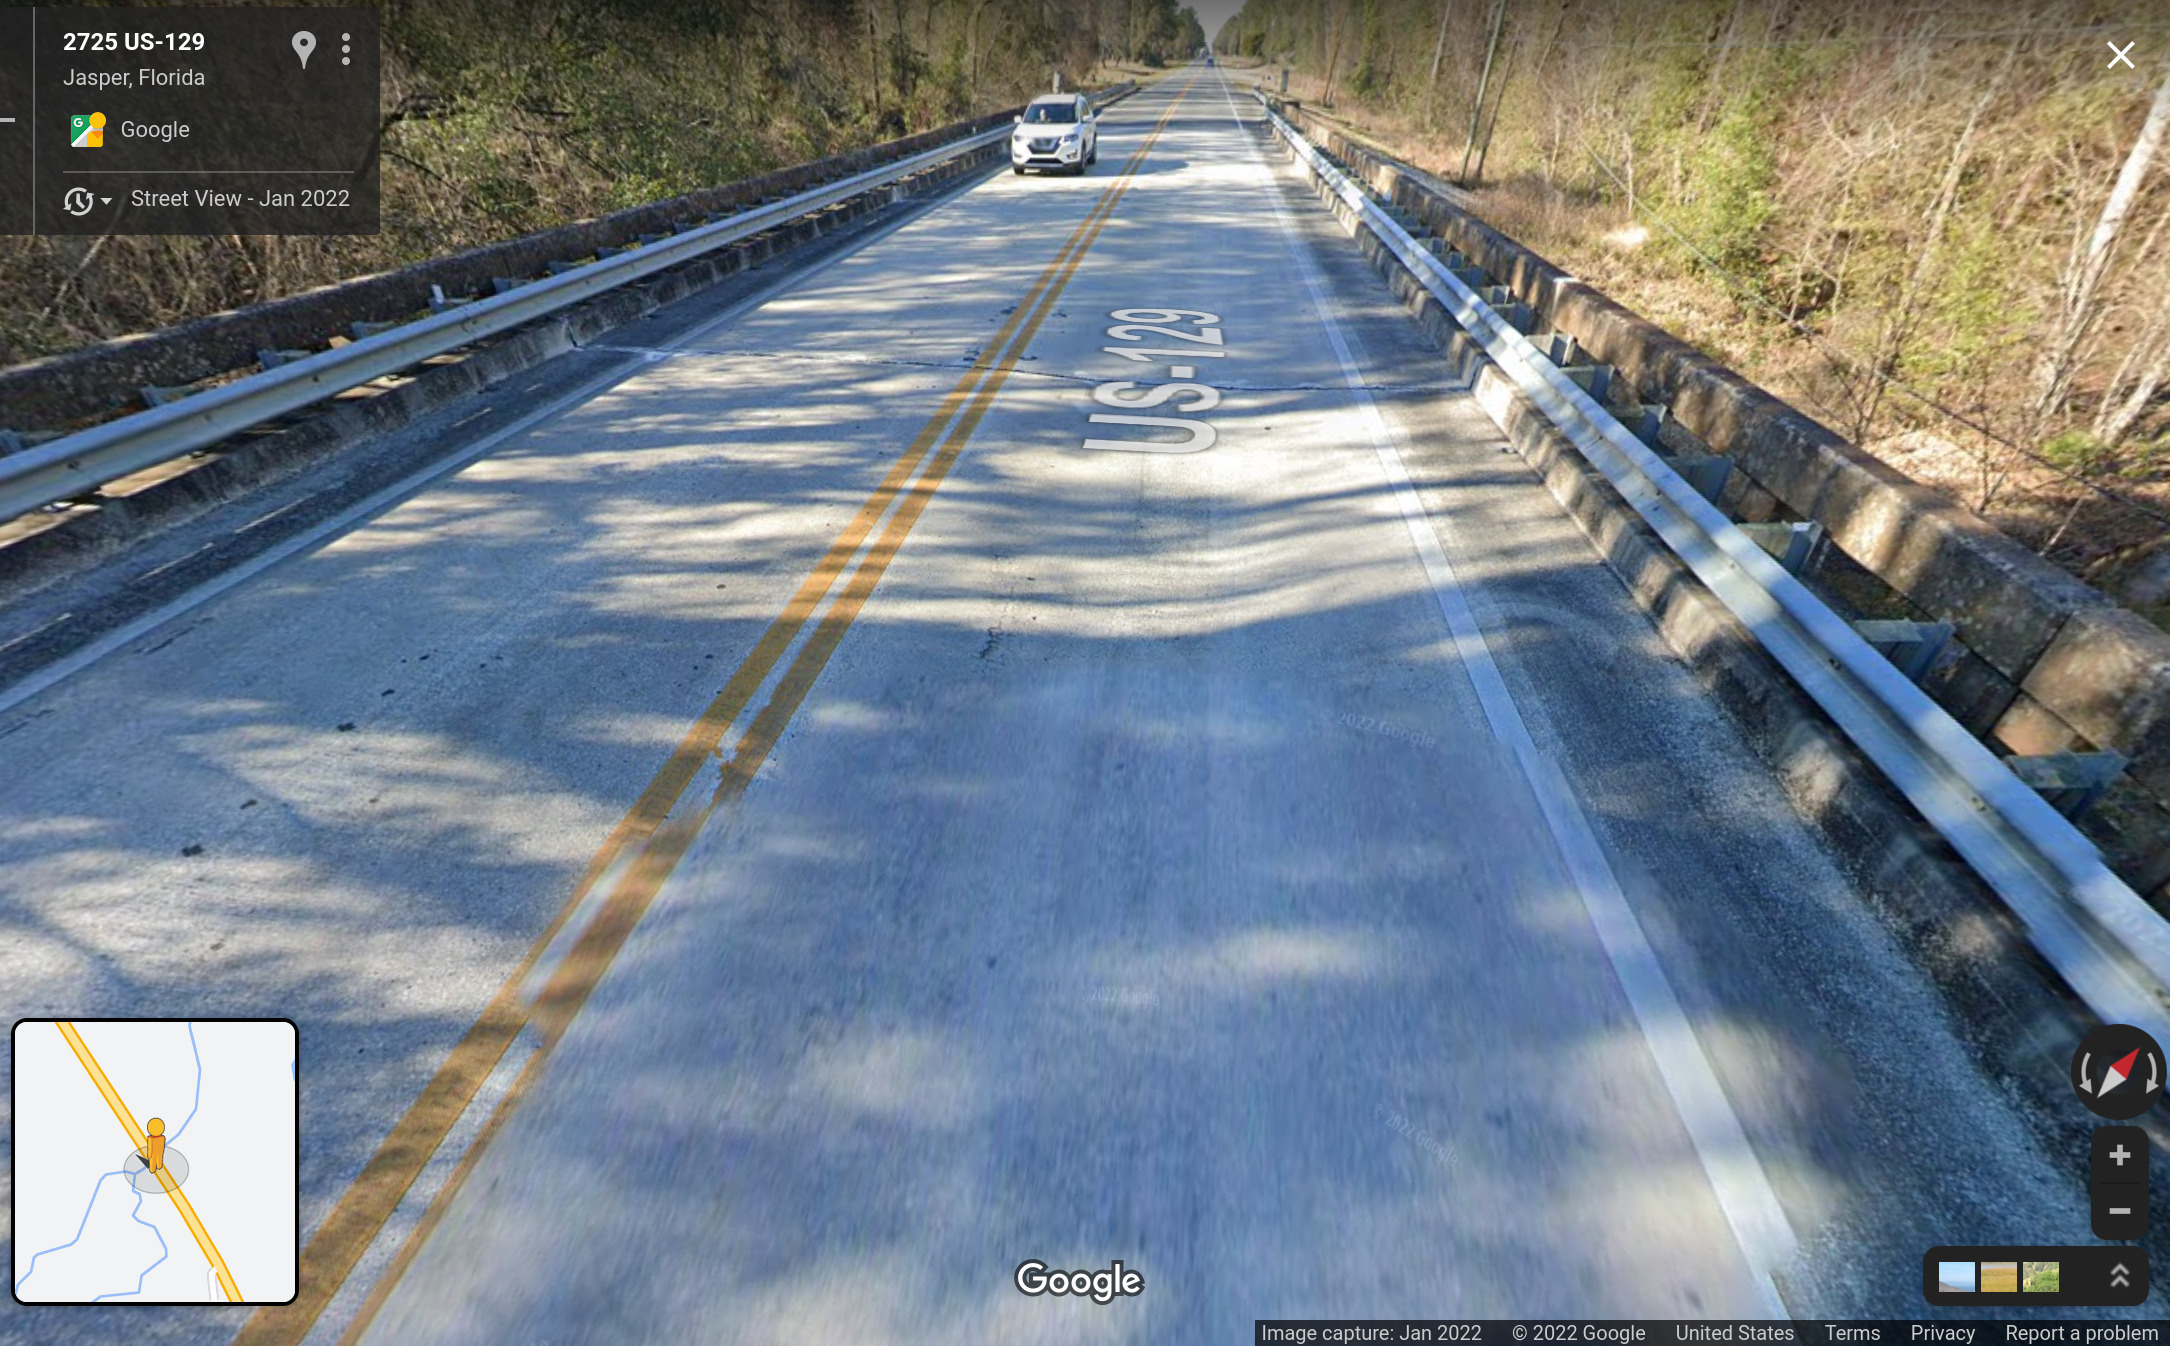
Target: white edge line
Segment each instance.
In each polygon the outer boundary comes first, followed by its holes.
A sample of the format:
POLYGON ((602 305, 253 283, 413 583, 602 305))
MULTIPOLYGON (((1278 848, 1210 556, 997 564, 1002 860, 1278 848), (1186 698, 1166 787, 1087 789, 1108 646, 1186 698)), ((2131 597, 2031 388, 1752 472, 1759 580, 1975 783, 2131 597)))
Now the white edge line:
MULTIPOLYGON (((1433 591, 1494 734, 1510 749, 1531 787, 1597 935, 1635 1016, 1755 1283, 1766 1318, 1791 1317, 1772 1279, 1772 1269, 1792 1256, 1798 1239, 1583 810, 1559 768, 1539 751, 1491 653, 1406 469, 1396 438, 1368 393, 1313 264, 1294 235, 1276 189, 1267 195, 1370 435, 1433 591)), ((1229 110, 1242 125, 1231 97, 1229 110)))
POLYGON ((530 1010, 559 967, 614 892, 620 880, 635 861, 640 849, 634 845, 622 848, 581 897, 578 904, 529 971, 516 992, 516 997, 524 1009, 530 1010))
POLYGON ((516 1080, 543 1044, 539 1031, 531 1024, 524 1025, 390 1214, 371 1239, 302 1342, 302 1346, 325 1346, 339 1340, 351 1325, 363 1301, 390 1268, 390 1263, 473 1144, 516 1080))
POLYGON ((634 366, 621 364, 539 409, 526 414, 445 459, 441 459, 221 573, 158 608, 122 626, 0 691, 1 715, 153 631, 266 570, 385 509, 438 478, 453 473, 505 441, 625 378, 634 366))

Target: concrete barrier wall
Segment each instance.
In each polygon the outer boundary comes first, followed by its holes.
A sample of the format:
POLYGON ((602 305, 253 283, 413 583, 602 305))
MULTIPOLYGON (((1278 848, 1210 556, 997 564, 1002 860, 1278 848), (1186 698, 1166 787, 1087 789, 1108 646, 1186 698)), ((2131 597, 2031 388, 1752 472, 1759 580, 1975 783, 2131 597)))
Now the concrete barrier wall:
MULTIPOLYGON (((2015 754, 2108 748, 2132 759, 2127 774, 2160 804, 2170 805, 2170 636, 1967 511, 1881 462, 1813 419, 1452 204, 1383 153, 1291 103, 1281 109, 1304 131, 1519 297, 1550 329, 1571 335, 1592 359, 1617 367, 1616 382, 1644 403, 1666 405, 1679 426, 1736 465, 1726 504, 1741 519, 1798 518, 1821 522, 1838 548, 1901 595, 1927 619, 1952 622, 1963 651, 1934 674, 1924 688, 1971 730, 2015 754)), ((2150 872, 2138 878, 2151 889, 2164 881, 2150 872)))

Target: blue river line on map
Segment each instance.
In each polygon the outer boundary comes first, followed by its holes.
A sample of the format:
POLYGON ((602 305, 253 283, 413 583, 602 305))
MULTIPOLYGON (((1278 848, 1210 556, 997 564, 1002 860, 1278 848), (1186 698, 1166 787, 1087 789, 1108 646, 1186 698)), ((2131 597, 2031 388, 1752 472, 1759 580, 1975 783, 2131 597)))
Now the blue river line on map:
MULTIPOLYGON (((114 1176, 125 1176, 125 1168, 102 1174, 95 1183, 76 1235, 66 1243, 39 1252, 33 1255, 23 1277, 17 1281, 15 1289, 19 1297, 23 1286, 34 1273, 38 1259, 48 1254, 65 1250, 79 1242, 95 1209, 104 1181, 114 1176)), ((162 1235, 155 1226, 141 1219, 140 1212, 144 1194, 139 1189, 131 1216, 134 1221, 150 1229, 158 1240, 161 1251, 159 1257, 140 1272, 135 1289, 107 1293, 92 1297, 94 1302, 141 1294, 143 1280, 171 1255, 162 1235)), ((186 1026, 196 1067, 196 1084, 190 1112, 180 1127, 172 1133, 171 1141, 178 1141, 200 1108, 202 1073, 201 1058, 191 1024, 186 1026)))

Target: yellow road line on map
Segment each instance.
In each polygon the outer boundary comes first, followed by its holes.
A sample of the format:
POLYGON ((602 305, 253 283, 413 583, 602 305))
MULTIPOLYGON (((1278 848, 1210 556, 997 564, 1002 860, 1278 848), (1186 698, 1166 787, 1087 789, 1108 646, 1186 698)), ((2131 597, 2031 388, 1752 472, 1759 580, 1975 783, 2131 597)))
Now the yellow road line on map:
MULTIPOLYGON (((57 1027, 139 1152, 146 1147, 146 1137, 72 1022, 58 1020, 57 1027)), ((192 1206, 162 1165, 154 1172, 189 1228, 203 1254, 216 1273, 223 1291, 230 1302, 241 1303, 243 1297, 228 1267, 192 1206)))

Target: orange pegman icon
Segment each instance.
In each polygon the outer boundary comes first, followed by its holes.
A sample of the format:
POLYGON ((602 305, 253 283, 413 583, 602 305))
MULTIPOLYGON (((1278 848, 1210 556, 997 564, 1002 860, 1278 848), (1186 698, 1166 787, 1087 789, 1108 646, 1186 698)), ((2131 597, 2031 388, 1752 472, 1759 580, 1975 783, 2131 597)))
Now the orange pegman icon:
POLYGON ((164 1155, 166 1142, 163 1120, 153 1117, 145 1124, 146 1140, 143 1155, 147 1171, 156 1171, 164 1167, 164 1155))

